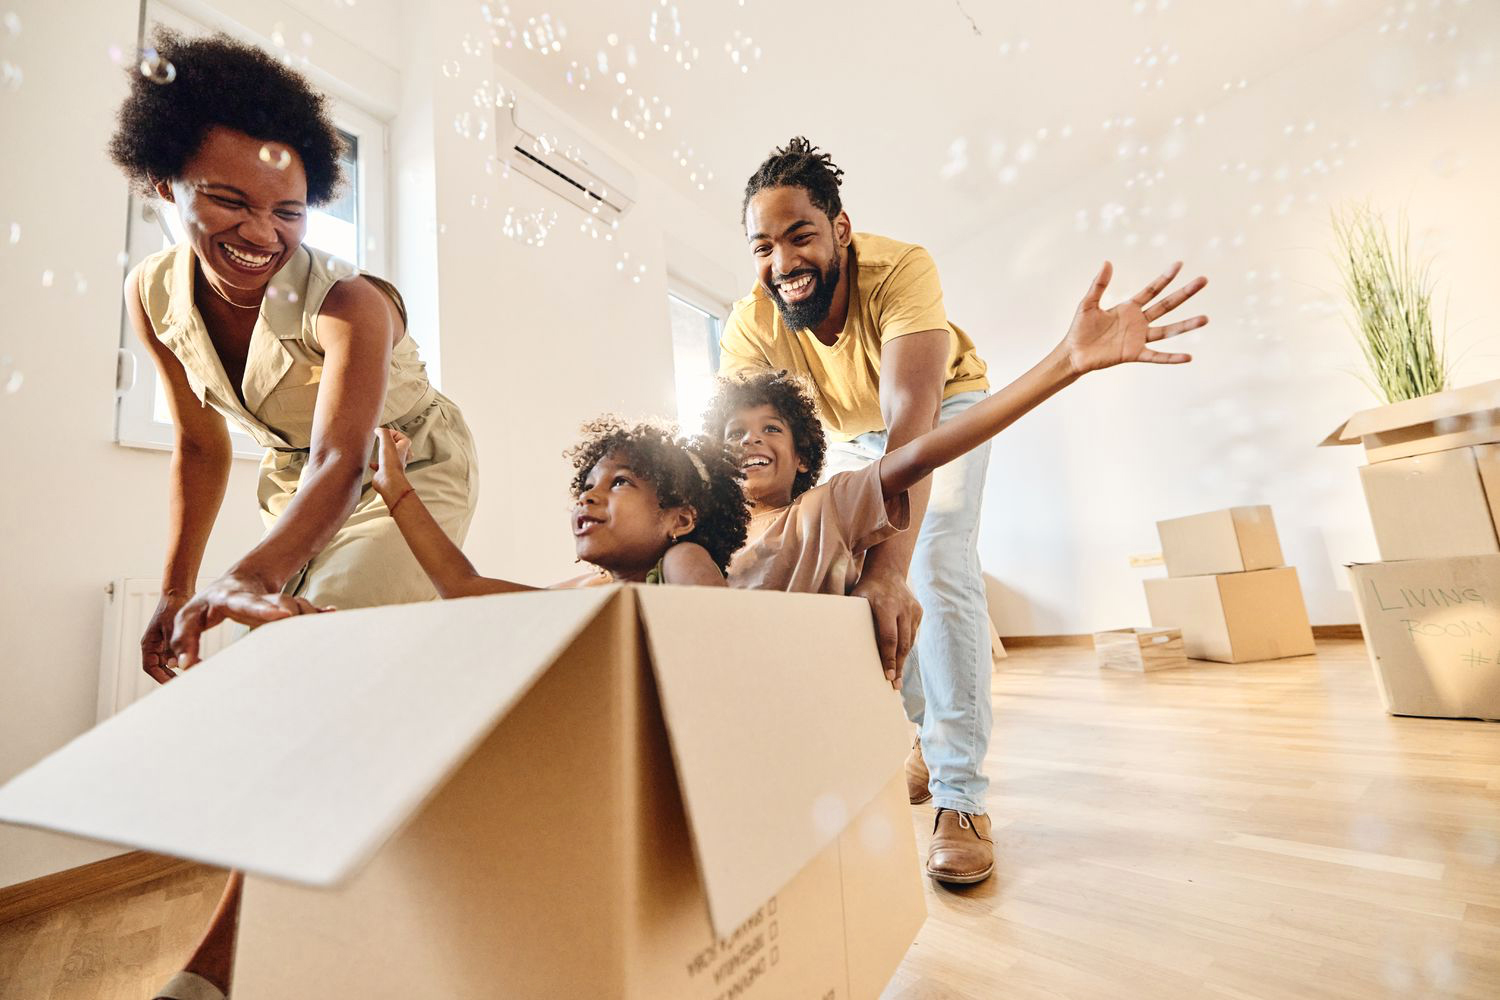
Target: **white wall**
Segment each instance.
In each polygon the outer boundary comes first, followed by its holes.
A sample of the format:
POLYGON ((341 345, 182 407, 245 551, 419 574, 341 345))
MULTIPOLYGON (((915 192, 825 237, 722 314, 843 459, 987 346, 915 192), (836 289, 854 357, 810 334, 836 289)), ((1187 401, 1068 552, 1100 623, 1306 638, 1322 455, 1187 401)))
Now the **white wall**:
POLYGON ((1003 583, 998 625, 1002 635, 1072 633, 1147 622, 1141 578, 1161 571, 1130 569, 1128 556, 1159 551, 1155 520, 1239 504, 1272 504, 1288 562, 1297 566, 1314 623, 1345 623, 1357 620, 1340 564, 1377 558, 1357 475, 1359 449, 1314 447, 1350 413, 1377 403, 1354 376, 1362 362, 1343 316, 1329 223, 1330 206, 1367 197, 1390 213, 1404 208, 1425 251, 1435 253, 1459 385, 1500 376, 1488 299, 1500 253, 1492 237, 1500 199, 1492 179, 1500 173, 1500 92, 1494 40, 1500 39, 1500 7, 1474 4, 1463 13, 1461 37, 1446 39, 1447 16, 1433 15, 1434 42, 1420 11, 1403 34, 1372 22, 1210 106, 1201 125, 1189 118, 1167 135, 1132 135, 1122 155, 1085 180, 1044 197, 1022 214, 983 220, 982 235, 962 245, 936 248, 951 315, 974 335, 998 385, 1022 372, 1062 335, 1095 268, 1112 258, 1117 276, 1106 305, 1134 292, 1175 257, 1212 282, 1198 298, 1213 322, 1205 330, 1173 342, 1197 359, 1184 369, 1138 367, 1090 376, 1001 437, 994 447, 980 546, 985 569, 1003 583), (1154 184, 1124 185, 1144 169, 1154 184))

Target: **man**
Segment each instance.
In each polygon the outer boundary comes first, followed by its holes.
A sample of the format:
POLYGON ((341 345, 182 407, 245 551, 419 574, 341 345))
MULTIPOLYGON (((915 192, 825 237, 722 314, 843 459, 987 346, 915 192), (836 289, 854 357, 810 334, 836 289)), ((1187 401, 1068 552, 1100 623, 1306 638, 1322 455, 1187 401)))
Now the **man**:
MULTIPOLYGON (((864 465, 977 403, 989 389, 985 366, 967 335, 947 320, 935 264, 922 247, 853 231, 838 194, 842 170, 801 136, 766 159, 748 181, 741 215, 760 281, 752 293, 736 304, 721 336, 721 375, 747 370, 789 369, 813 383, 831 442, 825 476, 864 465)), ((925 869, 934 879, 956 883, 982 882, 993 869, 993 849, 985 801, 988 781, 981 771, 991 732, 990 653, 987 606, 976 546, 979 515, 989 451, 988 443, 935 473, 910 493, 912 523, 921 529, 902 533, 872 550, 853 594, 870 600, 886 677, 901 685, 906 712, 920 732, 906 768, 911 802, 932 800, 937 814, 925 869), (925 611, 926 624, 912 641, 925 611)))

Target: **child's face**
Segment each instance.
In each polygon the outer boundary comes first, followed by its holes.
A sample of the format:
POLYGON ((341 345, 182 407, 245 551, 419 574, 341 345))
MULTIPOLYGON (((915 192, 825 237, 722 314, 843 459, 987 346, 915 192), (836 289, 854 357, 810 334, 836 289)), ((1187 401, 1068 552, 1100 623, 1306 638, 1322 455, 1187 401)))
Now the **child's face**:
POLYGON ((571 522, 578 557, 606 570, 619 579, 643 579, 661 558, 673 539, 691 533, 695 524, 691 508, 679 507, 661 508, 655 485, 631 469, 623 456, 611 454, 601 459, 588 473, 583 493, 575 500, 571 522))
POLYGON ((790 504, 796 476, 807 471, 807 466, 798 453, 790 428, 777 409, 768 403, 736 410, 724 427, 724 441, 739 447, 741 468, 745 475, 744 491, 753 504, 777 507, 790 504))

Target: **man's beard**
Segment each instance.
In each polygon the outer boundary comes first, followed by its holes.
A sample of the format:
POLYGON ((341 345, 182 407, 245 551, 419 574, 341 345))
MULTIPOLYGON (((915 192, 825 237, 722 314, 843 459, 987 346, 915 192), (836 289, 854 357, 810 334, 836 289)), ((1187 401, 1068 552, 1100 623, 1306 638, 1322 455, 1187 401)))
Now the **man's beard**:
POLYGON ((792 330, 814 329, 828 317, 836 289, 841 276, 839 257, 835 254, 826 270, 814 278, 814 292, 807 298, 794 303, 785 302, 775 282, 771 287, 772 296, 788 328, 792 330))

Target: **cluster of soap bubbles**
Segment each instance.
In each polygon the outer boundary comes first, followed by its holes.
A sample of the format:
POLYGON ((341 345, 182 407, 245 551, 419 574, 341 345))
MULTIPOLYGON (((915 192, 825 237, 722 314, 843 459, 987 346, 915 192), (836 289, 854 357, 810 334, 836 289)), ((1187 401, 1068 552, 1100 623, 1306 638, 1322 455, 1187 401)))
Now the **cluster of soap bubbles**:
POLYGON ((471 139, 481 142, 488 140, 490 132, 490 115, 483 113, 476 114, 468 111, 464 111, 456 114, 453 122, 455 133, 466 139, 471 139))
POLYGON ((284 170, 291 164, 291 153, 287 148, 278 144, 267 143, 261 146, 258 153, 259 160, 279 170, 284 170))
MULTIPOLYGON (((976 174, 971 182, 986 188, 995 181, 1005 185, 1014 184, 1019 178, 1024 167, 1037 159, 1043 145, 1055 138, 1065 140, 1072 138, 1074 131, 1072 124, 1065 124, 1055 129, 1048 126, 1038 127, 1035 132, 1012 145, 1002 138, 991 136, 983 146, 984 172, 976 174)), ((938 173, 944 180, 953 180, 968 172, 973 158, 969 137, 960 136, 949 145, 947 160, 938 173)))
POLYGON ((506 237, 525 244, 540 247, 544 245, 546 237, 557 222, 557 211, 541 209, 530 211, 523 211, 512 206, 508 208, 500 230, 506 237))
POLYGON ((749 73, 750 63, 757 63, 761 60, 762 48, 754 42, 752 38, 739 30, 735 29, 730 40, 724 43, 724 50, 733 65, 739 68, 742 73, 749 73))
POLYGON ((474 89, 472 96, 472 102, 475 108, 486 111, 492 108, 514 108, 516 101, 515 94, 503 86, 497 86, 487 79, 474 89))
POLYGON ((24 374, 14 366, 12 358, 4 355, 0 360, 0 373, 4 374, 3 385, 4 394, 13 395, 21 389, 24 382, 24 374))
POLYGON ((698 190, 704 190, 707 183, 714 179, 714 173, 701 161, 696 159, 693 147, 684 143, 679 143, 672 151, 670 155, 671 160, 687 172, 690 183, 696 184, 698 190))
MULTIPOLYGON (((6 59, 0 61, 0 89, 16 90, 23 84, 24 74, 21 66, 6 59)), ((22 29, 20 17, 13 11, 5 13, 0 19, 0 23, 4 28, 4 37, 7 41, 19 35, 22 29)))
POLYGON ((1159 45, 1149 45, 1134 58, 1134 65, 1141 69, 1144 75, 1140 82, 1141 90, 1161 90, 1165 84, 1165 78, 1161 75, 1167 67, 1175 65, 1180 61, 1180 55, 1170 45, 1163 43, 1159 45))
POLYGON ((310 61, 307 50, 312 47, 314 40, 312 34, 305 30, 297 36, 303 50, 300 55, 295 55, 289 50, 285 25, 281 22, 275 22, 270 37, 272 43, 279 51, 279 60, 285 65, 291 66, 295 62, 305 68, 309 65, 310 61))
MULTIPOLYGON (((645 139, 648 132, 663 130, 665 121, 671 118, 671 108, 657 96, 648 97, 636 93, 633 88, 627 86, 623 96, 611 107, 611 118, 640 139, 645 139)), ((617 75, 623 81, 624 73, 617 75)))
POLYGON ((652 8, 649 18, 648 40, 654 44, 660 44, 663 52, 670 56, 686 70, 691 70, 693 62, 699 59, 699 48, 684 37, 679 11, 675 4, 668 6, 668 0, 660 0, 659 8, 652 8), (667 13, 663 15, 664 8, 667 13))
POLYGON ((611 220, 607 225, 601 223, 597 217, 598 209, 597 206, 593 213, 584 219, 580 224, 580 231, 587 234, 594 239, 602 238, 607 242, 613 241, 613 233, 619 229, 619 224, 617 220, 611 220))
POLYGON ((140 51, 138 65, 139 71, 144 78, 156 84, 163 85, 169 84, 175 81, 177 73, 176 67, 171 61, 164 57, 153 47, 148 46, 140 51))
POLYGON ((634 283, 639 284, 648 270, 646 263, 632 262, 630 253, 626 251, 616 263, 616 270, 623 275, 628 275, 634 283))

